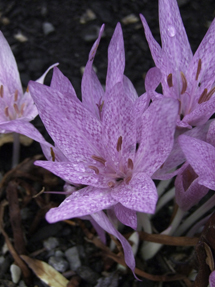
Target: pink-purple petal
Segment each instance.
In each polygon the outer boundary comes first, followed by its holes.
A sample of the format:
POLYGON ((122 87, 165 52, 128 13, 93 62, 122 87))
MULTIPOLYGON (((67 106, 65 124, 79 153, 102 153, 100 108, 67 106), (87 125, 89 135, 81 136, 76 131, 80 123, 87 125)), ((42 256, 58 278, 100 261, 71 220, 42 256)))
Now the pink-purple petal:
MULTIPOLYGON (((130 245, 126 239, 118 232, 105 214, 105 213, 101 211, 96 213, 91 214, 92 218, 107 232, 115 236, 121 243, 124 251, 124 255, 125 261, 127 265, 132 271, 134 274, 135 265, 135 261, 132 249, 130 245)), ((135 274, 133 275, 137 278, 135 275, 135 274)))
POLYGON ((138 174, 134 174, 131 180, 128 185, 124 182, 119 185, 111 190, 112 197, 117 201, 127 208, 136 211, 148 213, 154 213, 157 200, 157 191, 154 183, 150 177, 147 174, 143 173, 136 173, 138 174))
POLYGON ((46 215, 46 218, 49 223, 54 223, 63 220, 71 219, 71 218, 84 216, 113 206, 117 202, 112 198, 108 189, 100 189, 89 186, 74 192, 63 201, 59 206, 55 208, 51 208, 46 215))
POLYGON ((119 203, 115 205, 114 205, 113 209, 114 209, 115 214, 118 220, 122 223, 136 230, 137 226, 137 220, 136 211, 130 209, 123 206, 123 205, 119 203))
POLYGON ((110 43, 109 45, 108 52, 108 67, 106 79, 106 91, 109 91, 116 83, 121 82, 123 81, 123 77, 125 66, 125 58, 124 43, 122 29, 120 23, 118 23, 116 27, 110 43))

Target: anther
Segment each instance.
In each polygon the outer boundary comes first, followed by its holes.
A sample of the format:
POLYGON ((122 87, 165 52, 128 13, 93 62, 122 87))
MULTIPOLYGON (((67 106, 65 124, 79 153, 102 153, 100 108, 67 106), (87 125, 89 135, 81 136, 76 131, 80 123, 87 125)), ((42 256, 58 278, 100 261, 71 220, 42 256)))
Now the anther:
POLYGON ((199 59, 198 64, 196 75, 195 80, 197 81, 201 70, 201 66, 202 64, 201 59, 199 59))
POLYGON ((132 177, 133 176, 128 176, 127 178, 126 176, 125 183, 128 185, 132 177))
POLYGON ((199 105, 200 104, 206 101, 207 91, 207 89, 205 88, 202 93, 198 101, 199 105))
POLYGON ((128 162, 128 168, 131 168, 129 169, 133 170, 133 162, 129 157, 128 162))
POLYGON ((7 118, 8 116, 9 118, 9 110, 8 105, 6 108, 5 106, 4 112, 7 118))
POLYGON ((52 147, 50 147, 51 153, 52 161, 55 162, 55 154, 52 147))
POLYGON ((21 107, 20 108, 20 114, 22 117, 24 113, 25 103, 22 103, 21 107))
POLYGON ((0 88, 0 97, 3 98, 4 90, 3 89, 3 85, 1 85, 0 88))
POLYGON ((213 87, 208 94, 207 93, 206 100, 204 101, 208 101, 214 93, 215 91, 215 87, 213 87))
POLYGON ((18 90, 16 90, 14 96, 14 102, 16 102, 18 98, 18 90))
POLYGON ((121 135, 118 139, 117 144, 117 148, 116 148, 118 152, 121 151, 122 141, 122 137, 121 135))
POLYGON ((106 161, 104 158, 93 155, 92 158, 93 159, 103 164, 104 166, 106 161))
POLYGON ((16 113, 19 114, 19 109, 17 104, 15 102, 13 106, 16 113))
POLYGON ((108 181, 108 185, 110 188, 114 187, 114 182, 110 181, 109 183, 108 181))
POLYGON ((27 86, 26 91, 27 92, 29 92, 29 86, 27 86))
POLYGON ((172 77, 172 73, 170 73, 167 77, 167 83, 170 89, 171 86, 172 88, 173 86, 172 77))
POLYGON ((99 174, 99 169, 97 167, 93 166, 87 166, 91 169, 94 170, 97 175, 99 174))
POLYGON ((187 81, 185 76, 183 72, 180 72, 182 81, 182 87, 181 94, 184 94, 187 88, 187 81))

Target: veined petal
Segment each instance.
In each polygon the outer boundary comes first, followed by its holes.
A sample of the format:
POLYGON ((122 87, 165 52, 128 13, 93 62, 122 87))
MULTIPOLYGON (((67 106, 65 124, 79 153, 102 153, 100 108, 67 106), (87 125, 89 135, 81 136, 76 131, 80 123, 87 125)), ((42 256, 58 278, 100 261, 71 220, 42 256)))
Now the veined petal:
POLYGON ((133 174, 133 176, 129 184, 123 183, 116 187, 111 190, 112 197, 117 201, 127 208, 128 208, 132 210, 147 213, 154 213, 157 200, 157 191, 154 183, 150 177, 147 174, 143 173, 139 173, 137 174, 133 174))
POLYGON ((102 122, 103 128, 103 140, 104 152, 107 156, 104 158, 109 158, 112 164, 119 170, 120 156, 122 160, 122 164, 126 165, 125 163, 129 157, 133 160, 134 154, 134 150, 136 145, 135 122, 135 116, 132 112, 132 103, 129 99, 125 97, 124 88, 122 83, 117 83, 107 94, 103 109, 103 118, 102 122), (122 152, 117 151, 117 144, 120 136, 122 140, 122 152))
POLYGON ((192 168, 189 164, 184 164, 183 168, 177 176, 175 182, 175 196, 176 202, 181 209, 185 211, 189 210, 189 209, 200 201, 207 193, 209 189, 202 185, 201 185, 197 182, 200 180, 196 177, 198 177, 195 173, 192 168))
POLYGON ((115 205, 114 204, 113 208, 116 216, 119 221, 124 224, 131 227, 132 228, 136 230, 137 226, 137 218, 136 211, 130 209, 126 207, 119 203, 115 205))
POLYGON ((81 87, 82 93, 82 101, 83 105, 99 119, 100 119, 100 111, 99 109, 102 104, 102 99, 104 95, 104 91, 100 82, 96 74, 93 69, 93 63, 94 59, 102 34, 104 30, 104 26, 103 24, 100 30, 98 38, 95 42, 90 52, 87 64, 86 65, 82 79, 81 87))
POLYGON ((138 99, 138 95, 132 83, 129 78, 127 78, 124 74, 123 79, 123 84, 125 93, 129 100, 132 100, 130 101, 134 102, 138 99))
POLYGON ((109 45, 108 52, 108 67, 106 79, 106 92, 110 91, 115 84, 123 81, 123 77, 125 66, 125 57, 124 44, 122 30, 120 23, 118 23, 116 27, 110 43, 109 45))
POLYGON ((22 119, 16 119, 18 120, 13 120, 6 122, 0 124, 0 131, 1 133, 10 132, 14 132, 22 134, 36 141, 45 145, 50 148, 52 145, 47 142, 46 141, 37 129, 30 123, 29 122, 22 119))
POLYGON ((162 75, 160 71, 161 70, 156 67, 150 68, 146 75, 145 80, 145 86, 146 92, 152 100, 153 100, 164 97, 161 95, 155 92, 156 89, 161 82, 162 80, 162 75))
MULTIPOLYGON (((199 92, 198 95, 200 95, 206 87, 208 91, 212 88, 211 87, 215 80, 215 72, 214 68, 215 64, 215 53, 214 49, 215 37, 215 20, 213 20, 207 32, 199 46, 192 59, 190 63, 186 74, 188 78, 187 79, 188 81, 192 83, 193 86, 197 86, 200 81, 201 85, 200 87, 198 87, 199 92), (195 80, 197 71, 198 63, 201 58, 201 70, 198 77, 198 81, 195 80)), ((198 101, 198 99, 195 100, 198 101)))
POLYGON ((99 150, 100 150, 99 146, 101 143, 101 123, 81 104, 83 103, 65 97, 58 91, 46 86, 33 82, 29 82, 29 89, 36 104, 41 118, 48 132, 56 144, 69 159, 78 158, 86 159, 86 157, 90 158, 94 154, 100 156, 99 150))
POLYGON ((191 49, 187 36, 180 14, 179 8, 176 0, 159 0, 159 21, 161 38, 162 44, 162 48, 171 63, 172 69, 179 71, 185 71, 193 55, 191 49))
POLYGON ((19 97, 23 94, 22 87, 20 79, 20 77, 17 66, 16 61, 9 45, 2 32, 0 30, 0 48, 1 46, 0 53, 0 61, 1 65, 0 72, 0 85, 2 85, 8 87, 8 88, 10 95, 14 95, 17 89, 19 97))
POLYGON ((187 160, 193 168, 199 177, 199 184, 205 185, 205 186, 214 190, 215 190, 215 148, 211 145, 198 139, 186 136, 187 135, 181 135, 179 138, 179 142, 182 149, 185 155, 187 160))
POLYGON ((215 110, 215 98, 211 98, 210 100, 202 103, 196 106, 194 110, 190 113, 186 115, 185 116, 182 121, 183 122, 188 123, 192 126, 200 126, 206 123, 208 120, 213 114, 215 110))
POLYGON ((109 182, 108 178, 105 177, 100 175, 95 174, 94 170, 88 168, 89 164, 88 164, 84 161, 63 162, 41 161, 37 161, 33 164, 40 166, 46 169, 47 169, 67 182, 78 184, 89 185, 97 187, 104 188, 108 187, 108 182, 109 182))
MULTIPOLYGON (((160 169, 156 171, 153 175, 153 179, 167 179, 171 178, 177 174, 179 170, 175 171, 175 169, 185 161, 185 156, 180 146, 179 141, 178 142, 179 137, 176 137, 174 143, 172 150, 170 154, 160 169)), ((192 137, 200 139, 204 141, 206 140, 206 138, 210 125, 212 121, 210 119, 205 125, 193 128, 193 129, 186 131, 182 134, 192 137)))
POLYGON ((158 68, 161 70, 162 74, 167 75, 169 74, 171 70, 169 66, 169 62, 167 57, 165 53, 164 54, 160 46, 154 38, 147 23, 145 18, 140 13, 140 17, 145 31, 145 36, 147 40, 151 53, 152 56, 156 66, 158 68))
POLYGON ((178 113, 178 101, 168 98, 163 99, 154 101, 144 113, 141 119, 142 127, 142 131, 140 143, 135 159, 135 170, 140 170, 145 172, 149 175, 152 175, 164 162, 168 156, 173 146, 174 140, 174 136, 176 125, 176 121, 178 113))
MULTIPOLYGON (((135 261, 132 249, 130 245, 126 239, 118 232, 105 214, 105 213, 101 211, 96 213, 91 214, 92 218, 107 232, 113 235, 121 242, 124 252, 125 261, 127 265, 132 271, 134 274, 135 265, 135 261)), ((137 278, 135 275, 135 274, 133 275, 137 278)))
POLYGON ((71 98, 76 101, 79 101, 79 99, 78 99, 75 91, 71 83, 68 78, 64 76, 62 72, 56 67, 54 67, 53 72, 53 74, 51 82, 50 87, 57 90, 58 91, 70 100, 71 98))
POLYGON ((114 199, 111 196, 109 189, 98 189, 91 186, 82 189, 74 192, 63 201, 58 207, 50 209, 46 215, 46 218, 49 223, 53 223, 58 221, 70 219, 71 218, 84 216, 110 207, 116 203, 114 199))
POLYGON ((209 281, 210 287, 215 287, 215 271, 211 272, 211 273, 209 277, 209 281))

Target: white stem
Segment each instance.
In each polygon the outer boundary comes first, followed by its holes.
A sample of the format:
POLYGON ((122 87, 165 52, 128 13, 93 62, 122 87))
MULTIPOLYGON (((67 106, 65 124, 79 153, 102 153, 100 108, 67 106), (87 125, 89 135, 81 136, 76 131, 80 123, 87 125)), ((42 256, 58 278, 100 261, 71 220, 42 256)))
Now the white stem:
MULTIPOLYGON (((142 258, 145 260, 151 259, 160 249, 163 245, 163 244, 156 243, 150 242, 145 242, 142 246, 141 250, 140 250, 142 258)), ((171 235, 172 235, 177 228, 180 223, 182 218, 184 214, 184 210, 183 212, 179 207, 177 211, 177 212, 170 226, 160 234, 171 235)))
POLYGON ((200 227, 201 228, 204 228, 204 225, 208 220, 212 214, 210 214, 199 221, 190 229, 186 235, 188 237, 192 237, 198 232, 199 232, 200 227))
POLYGON ((158 202, 156 209, 156 213, 168 202, 174 198, 175 194, 175 187, 172 188, 161 197, 158 202))
POLYGON ((193 213, 187 218, 185 220, 178 229, 175 234, 176 236, 180 236, 181 235, 195 222, 207 212, 213 207, 214 207, 215 201, 215 195, 212 196, 212 197, 201 206, 193 213))
POLYGON ((19 134, 14 132, 13 135, 13 149, 12 164, 12 168, 13 168, 19 163, 20 151, 20 145, 19 134))
POLYGON ((152 229, 151 224, 149 217, 149 214, 143 213, 138 212, 137 215, 138 224, 137 229, 139 231, 144 230, 146 232, 151 234, 152 233, 152 229))

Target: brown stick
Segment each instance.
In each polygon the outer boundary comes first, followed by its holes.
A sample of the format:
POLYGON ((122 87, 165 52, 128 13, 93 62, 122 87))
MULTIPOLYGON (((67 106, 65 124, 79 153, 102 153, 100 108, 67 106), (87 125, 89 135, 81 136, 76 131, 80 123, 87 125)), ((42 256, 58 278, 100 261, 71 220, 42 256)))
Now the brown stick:
POLYGON ((167 245, 180 246, 195 246, 198 242, 199 238, 193 237, 195 238, 183 237, 176 237, 167 235, 159 234, 150 234, 143 231, 141 231, 140 233, 139 231, 140 239, 143 240, 167 245))
POLYGON ((10 219, 13 232, 14 244, 15 248, 19 255, 20 254, 26 254, 26 251, 24 238, 22 228, 20 210, 19 205, 19 201, 17 191, 17 183, 14 181, 10 181, 7 187, 7 195, 9 206, 10 219))

